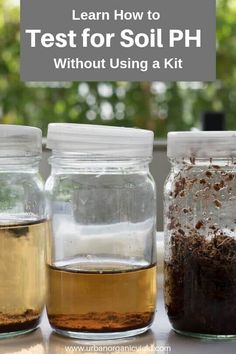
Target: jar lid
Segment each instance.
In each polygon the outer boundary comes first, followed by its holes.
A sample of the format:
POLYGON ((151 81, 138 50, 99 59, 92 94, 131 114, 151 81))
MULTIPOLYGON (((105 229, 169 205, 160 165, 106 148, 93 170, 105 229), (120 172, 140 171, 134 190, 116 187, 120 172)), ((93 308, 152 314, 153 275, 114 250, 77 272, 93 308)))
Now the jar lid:
POLYGON ((26 126, 0 124, 0 157, 31 157, 40 155, 42 151, 42 131, 38 128, 26 126))
POLYGON ((140 129, 108 126, 103 126, 84 124, 51 123, 48 127, 47 147, 55 151, 64 152, 69 152, 78 154, 89 155, 93 154, 97 156, 116 157, 122 158, 123 157, 152 157, 154 135, 152 131, 140 129))
POLYGON ((217 158, 232 157, 236 157, 236 131, 197 131, 192 132, 172 132, 168 133, 167 156, 170 158, 189 158, 187 157, 195 158, 217 158))

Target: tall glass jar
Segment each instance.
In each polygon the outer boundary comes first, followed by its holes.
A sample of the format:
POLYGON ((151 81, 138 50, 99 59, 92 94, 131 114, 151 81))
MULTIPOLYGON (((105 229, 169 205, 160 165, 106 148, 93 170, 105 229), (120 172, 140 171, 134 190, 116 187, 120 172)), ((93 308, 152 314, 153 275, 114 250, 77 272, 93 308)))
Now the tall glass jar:
POLYGON ((72 124, 50 124, 48 134, 48 147, 52 149, 51 163, 52 167, 51 175, 46 184, 46 190, 51 208, 53 233, 51 258, 48 262, 48 270, 49 288, 47 304, 47 311, 50 324, 58 333, 72 337, 89 339, 116 338, 134 335, 146 331, 152 323, 155 311, 156 299, 156 271, 155 218, 156 212, 155 199, 155 185, 148 166, 152 157, 153 133, 149 131, 115 127, 72 124))
POLYGON ((0 338, 26 333, 38 327, 41 313, 45 302, 45 240, 47 232, 47 224, 45 214, 45 205, 42 179, 39 175, 38 169, 41 153, 41 129, 30 127, 6 125, 1 125, 0 132, 0 338))
POLYGON ((164 214, 165 224, 165 301, 167 313, 174 329, 178 333, 197 337, 218 338, 227 338, 236 337, 236 219, 235 215, 236 205, 236 132, 181 132, 168 134, 168 154, 172 167, 165 186, 165 210, 164 214))

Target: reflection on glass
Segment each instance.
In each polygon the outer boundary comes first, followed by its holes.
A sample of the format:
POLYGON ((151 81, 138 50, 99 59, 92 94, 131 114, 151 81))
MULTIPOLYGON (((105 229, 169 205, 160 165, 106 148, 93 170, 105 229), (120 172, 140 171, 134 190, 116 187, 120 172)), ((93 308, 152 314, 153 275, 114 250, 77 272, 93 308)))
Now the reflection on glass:
POLYGON ((37 330, 29 334, 18 337, 7 339, 2 339, 0 345, 0 354, 44 354, 46 353, 45 348, 43 341, 43 337, 40 329, 37 329, 37 330))
MULTIPOLYGON (((236 346, 235 341, 231 340, 221 341, 210 341, 195 339, 189 337, 183 336, 177 334, 172 330, 171 330, 165 344, 166 348, 171 348, 171 354, 194 354, 205 353, 209 354, 224 353, 235 353, 236 346)), ((166 351, 165 354, 170 353, 170 351, 166 351)))
POLYGON ((93 341, 77 340, 61 337, 53 333, 50 335, 46 354, 62 354, 66 353, 71 354, 77 352, 81 352, 85 354, 106 353, 139 354, 155 354, 155 338, 153 333, 151 330, 142 335, 126 339, 113 340, 99 341, 93 341))

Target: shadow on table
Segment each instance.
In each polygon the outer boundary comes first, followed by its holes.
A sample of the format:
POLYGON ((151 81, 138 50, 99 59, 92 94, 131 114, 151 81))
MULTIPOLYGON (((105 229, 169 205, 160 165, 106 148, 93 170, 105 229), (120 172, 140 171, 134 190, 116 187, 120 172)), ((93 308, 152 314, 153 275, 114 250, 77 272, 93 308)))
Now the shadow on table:
POLYGON ((31 333, 6 339, 1 339, 0 342, 0 354, 19 354, 17 353, 24 354, 45 354, 46 352, 45 346, 44 346, 42 333, 40 328, 31 333))
MULTIPOLYGON (((236 354, 236 341, 232 340, 206 340, 188 337, 177 334, 172 330, 169 333, 166 343, 166 346, 169 346, 171 349, 171 354, 236 354)), ((168 352, 163 352, 166 354, 168 352)))
POLYGON ((66 353, 71 354, 77 352, 87 353, 91 354, 96 353, 106 353, 141 354, 155 354, 155 337, 152 331, 150 329, 147 333, 134 337, 123 339, 100 341, 91 341, 79 340, 63 337, 60 336, 54 333, 51 333, 47 345, 47 354, 62 354, 66 353))

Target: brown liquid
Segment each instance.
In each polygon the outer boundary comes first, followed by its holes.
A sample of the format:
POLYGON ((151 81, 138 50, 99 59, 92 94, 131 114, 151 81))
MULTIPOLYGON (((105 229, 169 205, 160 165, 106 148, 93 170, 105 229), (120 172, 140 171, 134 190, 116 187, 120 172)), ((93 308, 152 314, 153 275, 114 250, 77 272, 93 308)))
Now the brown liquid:
POLYGON ((156 265, 145 268, 138 269, 98 272, 69 270, 64 268, 48 267, 49 281, 49 290, 47 306, 49 321, 52 327, 65 330, 87 332, 101 332, 124 331, 146 327, 152 322, 154 316, 156 299, 156 265))
POLYGON ((40 315, 42 311, 45 300, 45 274, 45 253, 46 239, 48 232, 48 223, 44 221, 32 222, 26 224, 12 225, 0 225, 0 333, 11 332, 30 329, 36 327, 39 321, 40 315))

